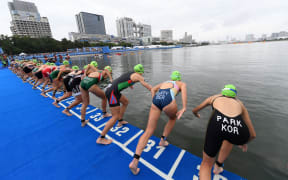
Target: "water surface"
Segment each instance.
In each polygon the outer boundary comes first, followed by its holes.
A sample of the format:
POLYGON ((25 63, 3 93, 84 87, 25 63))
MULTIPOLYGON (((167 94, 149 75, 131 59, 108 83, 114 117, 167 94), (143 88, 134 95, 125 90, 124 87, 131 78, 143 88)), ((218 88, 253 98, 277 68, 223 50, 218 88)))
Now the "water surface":
MULTIPOLYGON (((169 80, 170 73, 174 70, 179 70, 182 74, 182 80, 187 83, 188 93, 188 108, 184 115, 176 124, 172 132, 168 138, 169 142, 190 152, 198 156, 202 157, 202 153, 206 128, 209 116, 211 112, 211 108, 207 108, 201 111, 201 119, 194 117, 191 110, 198 105, 209 96, 219 93, 225 84, 232 83, 238 88, 238 97, 245 105, 249 112, 257 134, 257 138, 249 144, 248 152, 244 153, 235 146, 231 154, 225 162, 225 169, 226 169, 248 179, 288 179, 288 106, 288 99, 287 95, 288 83, 287 79, 288 75, 288 41, 276 42, 230 45, 223 45, 199 47, 194 47, 164 50, 147 50, 119 56, 115 55, 97 59, 100 69, 107 65, 111 65, 113 70, 113 78, 118 78, 121 74, 133 69, 133 66, 139 63, 143 64, 145 71, 144 76, 147 82, 154 86, 164 81, 169 80)), ((149 92, 140 83, 135 85, 133 91, 129 88, 122 93, 128 97, 130 102, 124 118, 130 123, 142 129, 146 128, 149 111, 152 99, 149 92)), ((94 57, 85 56, 83 57, 73 57, 73 64, 81 65, 82 67, 94 59, 94 57)), ((163 134, 162 133, 164 126, 168 119, 163 113, 154 134, 159 137, 163 134)), ((92 95, 90 102, 94 105, 100 107, 100 100, 92 95)), ((177 96, 178 107, 181 108, 181 95, 177 96)))

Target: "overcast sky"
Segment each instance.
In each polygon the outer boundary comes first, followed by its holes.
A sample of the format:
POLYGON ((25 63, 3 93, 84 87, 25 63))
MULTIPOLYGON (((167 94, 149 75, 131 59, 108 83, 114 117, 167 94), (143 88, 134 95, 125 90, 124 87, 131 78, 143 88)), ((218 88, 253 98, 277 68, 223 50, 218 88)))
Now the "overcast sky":
MULTIPOLYGON (((178 39, 183 37, 185 32, 192 35, 196 41, 202 41, 207 40, 211 41, 224 40, 228 37, 233 37, 239 39, 244 39, 246 34, 255 34, 256 38, 264 34, 270 35, 273 32, 288 31, 288 0, 26 0, 35 3, 41 16, 48 17, 53 37, 59 40, 63 38, 68 38, 68 32, 77 32, 77 28, 75 15, 81 11, 103 15, 104 17, 107 34, 117 35, 116 24, 116 19, 120 17, 130 17, 137 23, 139 22, 152 25, 152 36, 160 36, 160 30, 173 30, 173 39, 178 39)), ((11 35, 10 26, 11 16, 9 12, 8 4, 8 0, 0 0, 0 34, 11 35)))

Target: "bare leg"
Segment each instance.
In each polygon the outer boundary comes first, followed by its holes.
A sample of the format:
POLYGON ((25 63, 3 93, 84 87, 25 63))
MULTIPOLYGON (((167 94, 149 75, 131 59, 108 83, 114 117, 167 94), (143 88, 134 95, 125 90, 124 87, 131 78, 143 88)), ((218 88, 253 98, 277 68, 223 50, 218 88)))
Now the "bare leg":
POLYGON ((41 95, 45 97, 49 97, 43 92, 45 92, 45 88, 49 81, 49 79, 45 77, 44 80, 45 78, 44 83, 42 87, 42 91, 41 95))
POLYGON ((38 82, 34 84, 34 88, 38 87, 38 86, 44 82, 44 79, 42 78, 39 80, 38 78, 38 82))
POLYGON ((200 172, 199 170, 200 179, 203 180, 211 180, 211 170, 213 165, 215 161, 215 158, 213 158, 209 157, 203 150, 203 159, 200 166, 200 172))
POLYGON ((104 92, 96 85, 94 85, 90 87, 89 90, 91 92, 98 97, 102 99, 102 111, 106 113, 102 116, 104 117, 107 117, 112 115, 108 113, 107 113, 106 109, 107 103, 107 99, 104 92))
POLYGON ((54 79, 52 84, 52 88, 49 89, 44 91, 44 93, 46 93, 50 92, 54 90, 55 91, 59 88, 60 84, 58 80, 54 79))
POLYGON ((100 135, 102 136, 97 138, 96 143, 101 144, 108 145, 106 144, 111 144, 112 142, 113 141, 109 139, 105 139, 105 136, 108 132, 114 125, 119 118, 120 112, 120 106, 115 106, 117 107, 110 107, 110 110, 112 114, 112 116, 108 122, 106 124, 103 130, 100 135))
POLYGON ((62 111, 62 113, 66 114, 68 116, 72 116, 72 114, 68 111, 71 109, 82 102, 82 98, 81 95, 79 95, 75 97, 75 99, 72 104, 70 104, 67 108, 62 111))
MULTIPOLYGON (((217 161, 222 164, 226 160, 230 153, 233 147, 233 144, 230 143, 226 140, 225 139, 222 143, 220 151, 218 156, 218 160, 217 161)), ((213 172, 214 174, 218 174, 224 171, 223 167, 219 167, 215 162, 213 172)))
POLYGON ((85 120, 86 114, 86 109, 89 104, 90 101, 89 96, 89 92, 85 90, 80 87, 82 99, 83 101, 82 100, 81 115, 81 126, 84 127, 89 121, 90 120, 85 120))
POLYGON ((163 110, 169 118, 169 120, 166 124, 163 132, 163 136, 162 135, 161 139, 159 143, 159 146, 168 146, 169 144, 167 140, 166 139, 166 138, 170 133, 174 127, 174 126, 176 122, 177 105, 175 100, 173 100, 170 104, 163 109, 163 110), (162 137, 164 136, 164 138, 162 137))
MULTIPOLYGON (((151 137, 153 133, 156 128, 158 119, 159 119, 161 112, 154 104, 152 104, 150 110, 148 123, 146 129, 144 133, 140 138, 137 145, 136 149, 135 154, 141 156, 143 150, 146 146, 150 137, 151 137)), ((129 165, 129 167, 131 171, 134 175, 137 175, 139 173, 140 169, 138 168, 139 158, 133 158, 133 159, 129 165)))
MULTIPOLYGON (((123 119, 123 117, 129 103, 129 100, 123 95, 121 95, 120 102, 122 105, 120 108, 120 115, 118 120, 121 119, 123 119)), ((123 120, 121 121, 119 121, 117 125, 117 127, 120 127, 125 124, 128 124, 128 122, 123 120)))
POLYGON ((58 105, 59 102, 67 98, 72 96, 72 92, 66 92, 68 93, 64 93, 64 95, 54 101, 52 104, 57 107, 61 107, 58 105))
POLYGON ((50 81, 48 77, 43 77, 44 79, 44 83, 42 87, 42 91, 44 91, 46 86, 49 82, 50 81))
POLYGON ((64 93, 64 95, 59 98, 56 99, 59 101, 59 102, 63 100, 72 96, 72 92, 66 92, 68 93, 64 93))
POLYGON ((38 83, 39 79, 37 77, 36 79, 32 88, 32 89, 36 89, 36 84, 38 83))

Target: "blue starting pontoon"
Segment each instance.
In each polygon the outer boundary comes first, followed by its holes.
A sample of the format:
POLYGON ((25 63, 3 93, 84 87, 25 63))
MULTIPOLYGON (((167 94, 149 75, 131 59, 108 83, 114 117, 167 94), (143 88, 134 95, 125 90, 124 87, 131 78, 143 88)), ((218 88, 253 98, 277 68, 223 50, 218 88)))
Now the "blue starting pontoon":
MULTIPOLYGON (((195 156, 190 153, 171 144, 166 148, 157 146, 160 139, 156 137, 152 136, 142 155, 139 165, 141 169, 139 175, 135 176, 131 173, 128 167, 133 155, 139 138, 144 131, 129 124, 119 128, 113 127, 106 137, 113 139, 113 143, 107 146, 96 144, 96 140, 109 118, 102 118, 100 109, 89 105, 86 118, 90 118, 90 122, 87 127, 81 128, 80 123, 80 110, 81 106, 74 107, 71 111, 74 116, 69 117, 60 112, 73 101, 73 97, 65 100, 59 103, 63 108, 59 109, 52 105, 53 100, 50 98, 43 98, 38 90, 32 90, 30 83, 25 83, 8 69, 2 69, 0 72, 1 84, 0 88, 1 108, 0 106, 1 115, 0 138, 1 142, 0 149, 0 180, 14 179, 29 180, 59 180, 114 179, 123 179, 127 180, 132 179, 162 179, 197 180, 201 161, 201 158, 195 156)), ((222 174, 213 176, 213 180, 219 180, 244 179, 236 175, 225 170, 222 174)), ((55 96, 61 96, 63 93, 59 93, 55 96)))

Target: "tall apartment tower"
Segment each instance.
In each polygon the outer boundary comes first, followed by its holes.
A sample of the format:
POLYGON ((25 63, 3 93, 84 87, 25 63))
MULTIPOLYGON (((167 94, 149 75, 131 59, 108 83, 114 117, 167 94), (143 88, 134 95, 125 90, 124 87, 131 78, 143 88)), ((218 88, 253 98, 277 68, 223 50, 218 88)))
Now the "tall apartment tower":
POLYGON ((124 17, 123 18, 117 19, 116 22, 118 36, 124 38, 137 38, 148 37, 152 36, 151 31, 151 25, 148 25, 140 23, 136 24, 133 20, 132 18, 124 17))
POLYGON ((173 31, 171 30, 161 30, 161 41, 172 42, 173 40, 173 31))
POLYGON ((133 37, 137 36, 135 35, 136 31, 136 24, 133 20, 132 18, 124 17, 116 20, 117 32, 118 36, 124 38, 133 37))
POLYGON ((48 37, 52 37, 52 35, 49 23, 47 17, 41 17, 34 3, 16 0, 13 0, 13 2, 8 2, 8 5, 12 19, 10 28, 13 35, 26 36, 32 37, 33 38, 48 37))
POLYGON ((245 39, 247 40, 245 41, 255 41, 256 40, 254 36, 254 34, 247 34, 245 39))
POLYGON ((151 25, 148 25, 139 23, 137 26, 137 36, 140 37, 150 37, 152 36, 151 29, 151 25))
POLYGON ((102 15, 99 15, 85 12, 81 12, 78 14, 76 14, 76 20, 78 28, 79 33, 82 34, 99 34, 106 35, 106 31, 105 27, 104 18, 102 15))
POLYGON ((188 34, 186 31, 185 34, 183 38, 179 40, 181 41, 179 42, 188 43, 192 43, 193 42, 192 37, 192 35, 188 35, 188 34))

